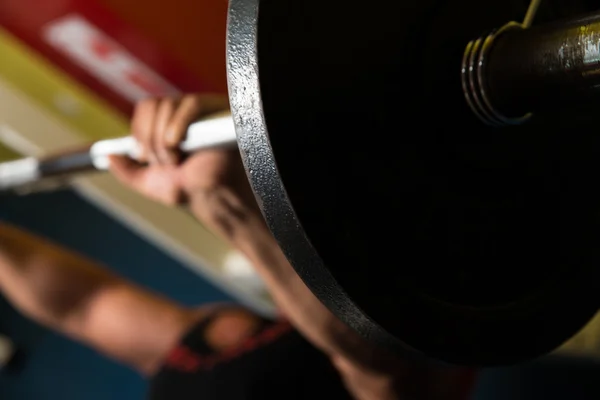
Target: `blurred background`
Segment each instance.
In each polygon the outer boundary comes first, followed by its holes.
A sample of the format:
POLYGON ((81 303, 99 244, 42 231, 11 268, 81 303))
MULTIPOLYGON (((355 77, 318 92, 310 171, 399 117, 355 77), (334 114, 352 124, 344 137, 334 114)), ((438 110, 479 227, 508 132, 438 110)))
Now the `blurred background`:
MULTIPOLYGON (((0 0, 0 161, 28 155, 38 155, 104 138, 126 135, 133 105, 141 98, 185 92, 226 92, 225 54, 226 0, 145 0, 0 0)), ((109 175, 98 175, 78 179, 69 190, 19 197, 0 198, 0 218, 39 233, 95 258, 123 276, 189 305, 218 301, 237 301, 267 315, 273 314, 273 307, 260 282, 245 259, 216 238, 184 212, 159 206, 121 188, 109 175)), ((138 375, 66 339, 56 335, 22 318, 0 297, 0 332, 16 344, 19 354, 11 368, 0 371, 0 400, 50 400, 143 399, 147 385, 138 375)), ((485 371, 479 382, 476 398, 488 400, 503 399, 600 399, 599 385, 592 383, 600 377, 599 363, 593 354, 575 357, 553 357, 523 366, 485 371)))
MULTIPOLYGON (((133 106, 141 98, 188 92, 226 92, 225 56, 226 0, 174 0, 165 7, 165 1, 101 0, 0 0, 0 161, 45 153, 99 139, 126 135, 133 106)), ((39 233, 99 260, 121 275, 189 305, 218 301, 237 301, 268 315, 274 310, 260 283, 246 260, 215 237, 184 212, 166 208, 148 201, 122 188, 110 176, 98 175, 77 180, 71 190, 0 199, 0 218, 39 233)), ((83 399, 142 399, 145 393, 145 382, 136 374, 68 340, 58 336, 20 317, 4 300, 0 299, 0 334, 9 337, 21 352, 10 367, 0 372, 0 398, 4 400, 83 399)))

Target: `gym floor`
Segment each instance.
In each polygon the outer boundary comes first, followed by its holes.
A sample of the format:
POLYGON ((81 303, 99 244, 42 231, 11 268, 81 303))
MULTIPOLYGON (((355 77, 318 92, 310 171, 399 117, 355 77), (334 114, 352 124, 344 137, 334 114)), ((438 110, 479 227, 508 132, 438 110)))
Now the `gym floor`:
MULTIPOLYGON (((0 199, 0 218, 15 223, 67 245, 102 262, 123 276, 189 305, 230 300, 228 296, 146 242, 72 192, 66 191, 25 197, 0 199)), ((0 372, 0 399, 5 400, 53 400, 57 398, 64 400, 143 400, 147 385, 137 374, 87 349, 34 324, 23 318, 0 298, 0 334, 8 334, 23 352, 10 369, 0 372)), ((486 370, 481 375, 474 400, 588 400, 600 398, 600 387, 597 383, 600 376, 600 362, 552 358, 517 367, 486 370)))

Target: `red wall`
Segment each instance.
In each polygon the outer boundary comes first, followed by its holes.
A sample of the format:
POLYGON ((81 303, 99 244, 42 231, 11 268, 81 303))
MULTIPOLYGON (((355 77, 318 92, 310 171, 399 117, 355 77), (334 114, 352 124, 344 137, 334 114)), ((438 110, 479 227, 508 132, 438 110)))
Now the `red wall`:
MULTIPOLYGON (((113 87, 97 74, 102 68, 94 71, 48 43, 43 33, 47 26, 69 15, 75 15, 82 18, 129 54, 139 61, 144 68, 121 70, 121 74, 125 73, 129 83, 138 85, 153 96, 168 93, 151 79, 155 72, 180 92, 197 91, 226 92, 225 55, 225 41, 227 4, 225 0, 107 0, 1 0, 0 5, 0 25, 58 67, 102 97, 124 113, 130 114, 134 100, 113 88, 118 79, 112 81, 113 87)), ((107 62, 111 55, 103 44, 90 43, 88 47, 93 48, 101 67, 103 60, 107 62)))
POLYGON ((226 34, 227 0, 144 0, 103 0, 103 2, 131 25, 135 26, 155 43, 163 48, 168 49, 172 55, 183 62, 186 67, 209 82, 222 92, 226 91, 226 76, 225 45, 226 34))

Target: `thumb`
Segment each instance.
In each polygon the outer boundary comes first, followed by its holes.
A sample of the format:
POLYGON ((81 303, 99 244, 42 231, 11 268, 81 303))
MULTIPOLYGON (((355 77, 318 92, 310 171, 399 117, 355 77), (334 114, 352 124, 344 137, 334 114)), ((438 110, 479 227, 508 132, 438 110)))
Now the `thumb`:
POLYGON ((144 166, 127 157, 119 156, 110 156, 110 162, 109 167, 116 179, 126 186, 151 199, 169 205, 176 205, 180 200, 181 196, 181 192, 176 183, 177 168, 144 166))
POLYGON ((122 183, 135 189, 138 189, 139 183, 142 179, 142 176, 144 172, 144 166, 143 166, 130 158, 123 156, 113 156, 109 156, 109 168, 111 173, 122 183))

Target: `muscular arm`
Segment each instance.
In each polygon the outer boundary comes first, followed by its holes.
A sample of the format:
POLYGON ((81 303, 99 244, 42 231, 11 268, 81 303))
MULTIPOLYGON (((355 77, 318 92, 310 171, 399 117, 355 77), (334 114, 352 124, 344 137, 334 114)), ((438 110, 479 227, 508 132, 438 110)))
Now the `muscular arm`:
POLYGON ((192 313, 165 299, 126 282, 88 259, 14 227, 0 223, 0 290, 17 309, 27 316, 74 339, 82 341, 109 356, 148 374, 154 371, 191 322, 192 313))
POLYGON ((218 192, 200 194, 190 202, 191 208, 198 218, 208 224, 248 257, 264 280, 275 301, 285 315, 303 335, 330 357, 345 381, 348 388, 358 399, 375 399, 382 400, 391 399, 464 400, 468 392, 472 370, 428 365, 405 361, 391 356, 388 352, 370 344, 332 314, 312 293, 302 281, 290 265, 256 209, 248 207, 249 202, 243 202, 225 189, 218 192), (212 210, 209 216, 203 211, 208 208, 212 210))

